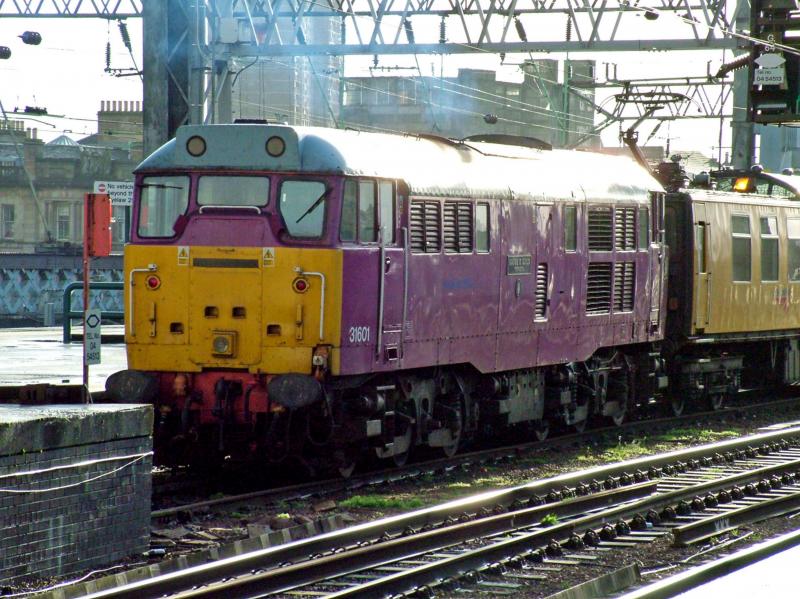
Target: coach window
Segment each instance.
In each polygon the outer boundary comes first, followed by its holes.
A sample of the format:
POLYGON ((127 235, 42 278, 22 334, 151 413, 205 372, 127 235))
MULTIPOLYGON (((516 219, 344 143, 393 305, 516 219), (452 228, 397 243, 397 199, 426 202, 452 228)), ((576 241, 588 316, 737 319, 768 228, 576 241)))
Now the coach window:
POLYGON ((638 249, 645 250, 649 247, 649 210, 646 208, 641 208, 638 212, 638 249))
POLYGON ((490 248, 489 221, 489 203, 477 203, 475 215, 475 244, 477 253, 485 253, 489 252, 490 248))
POLYGON ((577 206, 564 206, 564 246, 566 251, 577 251, 577 206))
POLYGON ((189 178, 185 176, 151 176, 143 178, 140 189, 138 223, 138 234, 143 237, 171 237, 175 236, 174 226, 177 218, 185 213, 188 206, 189 188, 189 178))
POLYGON ((279 209, 289 235, 296 238, 315 239, 322 237, 325 212, 325 200, 328 192, 324 182, 309 180, 288 179, 282 182, 280 190, 279 209))
POLYGON ((738 282, 751 282, 751 244, 750 223, 749 216, 743 215, 731 215, 731 222, 732 244, 732 269, 733 281, 738 282))
POLYGON ((778 270, 779 243, 776 217, 760 217, 760 224, 761 256, 761 281, 779 281, 778 270))
POLYGON ((788 266, 789 280, 795 282, 800 282, 800 219, 796 218, 789 218, 787 222, 788 254, 788 266))
POLYGON ((394 186, 392 182, 388 181, 380 181, 378 184, 378 192, 380 211, 380 222, 381 240, 383 244, 393 244, 395 240, 395 217, 394 194, 394 186))

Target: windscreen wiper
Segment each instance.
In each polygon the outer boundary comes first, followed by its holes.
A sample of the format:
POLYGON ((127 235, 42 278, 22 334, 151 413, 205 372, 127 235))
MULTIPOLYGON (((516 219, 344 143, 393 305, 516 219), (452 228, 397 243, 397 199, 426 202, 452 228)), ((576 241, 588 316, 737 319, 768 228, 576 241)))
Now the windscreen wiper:
POLYGON ((326 196, 328 192, 327 188, 320 197, 297 219, 295 225, 301 221, 318 207, 322 203, 326 196))
POLYGON ((141 188, 146 188, 169 189, 177 189, 182 190, 185 188, 182 186, 171 185, 163 184, 149 183, 145 183, 138 186, 141 188))

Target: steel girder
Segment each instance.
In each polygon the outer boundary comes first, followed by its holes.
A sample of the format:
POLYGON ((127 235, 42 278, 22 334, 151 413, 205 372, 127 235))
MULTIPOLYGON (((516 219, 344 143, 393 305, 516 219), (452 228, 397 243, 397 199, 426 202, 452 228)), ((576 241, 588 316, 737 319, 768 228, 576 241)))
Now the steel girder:
MULTIPOLYGON (((729 34, 737 3, 733 0, 650 0, 646 4, 627 0, 231 0, 231 18, 236 22, 237 42, 230 50, 233 56, 289 56, 379 54, 435 54, 542 52, 685 50, 735 48, 738 40, 729 34), (315 43, 309 39, 306 23, 313 18, 333 18, 341 21, 344 43, 335 45, 315 43), (291 23, 292 35, 281 35, 281 24, 291 23)), ((217 2, 209 1, 210 14, 217 2)))
MULTIPOLYGON (((731 31, 736 5, 736 0, 647 0, 643 2, 624 0, 201 0, 202 12, 209 17, 209 26, 220 19, 233 19, 242 35, 230 50, 233 55, 309 56, 314 55, 387 54, 570 51, 714 49, 736 47, 737 41, 725 32, 731 31), (345 43, 335 45, 314 43, 308 39, 305 23, 314 18, 340 18, 345 35, 345 43), (282 23, 290 23, 293 35, 280 35, 282 23)), ((0 0, 0 17, 82 17, 125 18, 142 16, 144 0, 0 0)))
MULTIPOLYGON (((603 118, 593 129, 577 139, 571 145, 576 147, 588 139, 615 124, 627 121, 649 120, 661 122, 674 120, 731 118, 730 114, 724 112, 733 92, 733 84, 729 81, 711 79, 695 80, 688 79, 683 81, 664 82, 643 80, 633 81, 611 81, 580 86, 585 87, 620 90, 596 106, 596 110, 603 118)), ((579 96, 579 89, 572 88, 571 92, 579 96)))

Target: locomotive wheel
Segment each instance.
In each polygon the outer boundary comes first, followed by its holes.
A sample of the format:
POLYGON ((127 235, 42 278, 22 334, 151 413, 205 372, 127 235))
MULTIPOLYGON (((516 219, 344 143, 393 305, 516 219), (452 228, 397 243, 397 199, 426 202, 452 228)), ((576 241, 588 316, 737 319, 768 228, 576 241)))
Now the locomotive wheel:
POLYGON ((352 475, 356 467, 356 463, 357 461, 354 452, 346 449, 335 451, 333 457, 335 470, 342 478, 347 479, 352 475))
POLYGON ((716 393, 710 395, 708 399, 710 406, 712 410, 717 411, 721 410, 724 406, 725 398, 725 394, 721 393, 716 393))
POLYGON ((459 405, 458 410, 459 413, 457 426, 455 431, 451 430, 452 441, 449 445, 445 445, 441 447, 445 457, 450 458, 454 456, 458 451, 462 435, 464 419, 463 418, 463 413, 459 405))
POLYGON ((387 456, 387 452, 381 448, 375 448, 375 454, 380 459, 385 459, 390 458, 395 466, 400 467, 404 466, 407 462, 410 455, 414 436, 414 430, 413 426, 409 425, 405 433, 401 436, 395 436, 394 441, 395 447, 401 447, 400 451, 387 456))
POLYGON ((670 401, 672 412, 674 416, 679 417, 684 413, 685 405, 685 399, 682 397, 677 397, 673 396, 670 401))
POLYGON ((628 408, 624 407, 619 410, 613 415, 611 417, 612 422, 617 426, 621 426, 626 420, 627 413, 627 409, 628 408))

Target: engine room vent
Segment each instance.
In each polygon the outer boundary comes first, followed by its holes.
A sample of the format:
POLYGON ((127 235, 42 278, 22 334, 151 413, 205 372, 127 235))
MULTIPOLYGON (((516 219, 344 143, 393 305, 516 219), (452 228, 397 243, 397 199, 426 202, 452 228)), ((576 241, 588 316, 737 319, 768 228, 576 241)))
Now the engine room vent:
POLYGON ((617 250, 635 250, 635 208, 619 208, 616 210, 615 229, 615 245, 617 250))
POLYGON ((441 209, 438 201, 412 201, 410 208, 410 225, 409 230, 411 251, 418 253, 438 253, 441 248, 440 217, 441 209))
POLYGON ((614 287, 614 312, 632 312, 634 305, 635 277, 635 262, 620 262, 615 264, 614 287))
POLYGON ((610 312, 612 292, 612 264, 604 262, 600 263, 589 263, 587 277, 587 286, 586 309, 587 314, 601 314, 610 312))
POLYGON ((542 319, 546 317, 547 304, 548 274, 548 267, 547 263, 541 263, 537 264, 536 279, 535 312, 535 318, 542 319))
POLYGON ((468 253, 472 252, 473 242, 473 206, 471 202, 445 202, 444 206, 443 225, 444 246, 446 252, 457 253, 468 253))
POLYGON ((588 247, 590 251, 611 251, 613 248, 613 239, 612 212, 610 208, 595 208, 588 211, 588 247))

